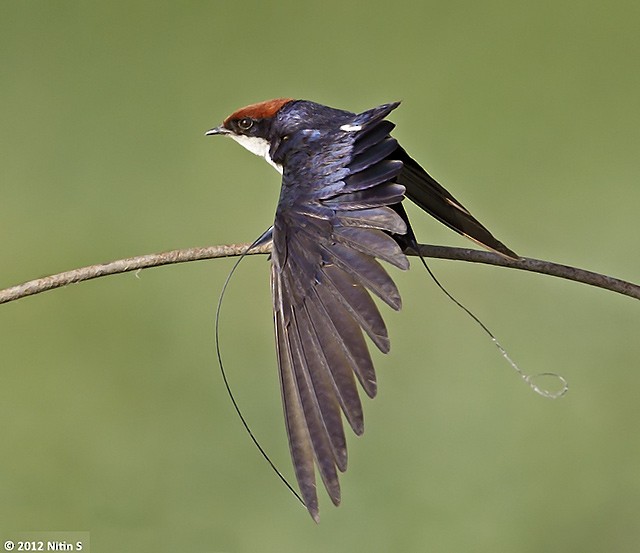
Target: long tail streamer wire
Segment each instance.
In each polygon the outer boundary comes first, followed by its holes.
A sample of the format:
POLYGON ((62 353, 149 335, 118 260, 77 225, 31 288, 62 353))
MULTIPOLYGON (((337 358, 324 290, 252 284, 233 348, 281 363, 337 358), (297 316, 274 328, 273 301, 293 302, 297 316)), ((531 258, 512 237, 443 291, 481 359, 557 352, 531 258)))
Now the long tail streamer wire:
POLYGON ((306 505, 300 496, 284 476, 275 465, 263 448, 253 433, 242 413, 231 390, 223 364, 220 346, 219 331, 219 325, 221 308, 224 296, 231 279, 239 264, 250 251, 252 249, 261 242, 267 233, 265 233, 252 243, 241 255, 235 263, 227 276, 221 291, 218 301, 215 318, 215 343, 218 362, 227 393, 241 422, 252 441, 271 468, 294 496, 295 496, 304 507, 306 505))
POLYGON ((449 299, 469 316, 486 333, 497 348, 503 357, 512 368, 530 387, 533 391, 546 398, 552 399, 556 399, 565 395, 568 390, 568 381, 562 376, 552 372, 547 372, 531 375, 524 372, 511 358, 507 352, 487 326, 469 309, 458 300, 442 285, 426 262, 417 245, 413 247, 431 278, 437 286, 445 295, 449 299), (553 378, 560 384, 559 391, 551 391, 536 384, 536 381, 548 378, 553 378))

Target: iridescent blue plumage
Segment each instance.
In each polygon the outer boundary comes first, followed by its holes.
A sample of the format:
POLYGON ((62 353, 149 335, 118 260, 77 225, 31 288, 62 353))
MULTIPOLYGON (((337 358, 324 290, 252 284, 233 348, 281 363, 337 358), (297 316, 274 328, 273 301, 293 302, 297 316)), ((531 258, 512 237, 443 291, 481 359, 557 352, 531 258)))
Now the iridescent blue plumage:
POLYGON ((273 240, 271 275, 277 353, 286 426, 295 473, 305 505, 316 521, 319 515, 316 482, 316 467, 334 504, 341 502, 338 473, 347 469, 347 454, 343 416, 356 434, 364 432, 363 413, 356 380, 369 397, 376 396, 376 376, 364 335, 385 354, 391 348, 387 330, 372 294, 398 311, 402 301, 393 281, 378 259, 405 270, 410 266, 404 251, 418 246, 402 203, 406 196, 451 229, 507 257, 516 257, 399 146, 390 133, 395 125, 385 119, 400 103, 385 104, 358 114, 307 101, 282 98, 245 107, 225 119, 223 125, 206 133, 228 135, 251 151, 262 156, 282 173, 282 186, 273 227, 261 240, 273 240))

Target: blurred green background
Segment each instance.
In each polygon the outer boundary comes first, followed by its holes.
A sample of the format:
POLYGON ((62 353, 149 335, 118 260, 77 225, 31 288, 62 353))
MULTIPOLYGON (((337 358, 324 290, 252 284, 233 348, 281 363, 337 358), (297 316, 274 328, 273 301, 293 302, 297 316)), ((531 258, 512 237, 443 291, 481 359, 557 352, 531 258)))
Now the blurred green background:
MULTIPOLYGON (((432 266, 446 286, 482 318, 527 372, 561 372, 572 386, 567 397, 553 402, 536 396, 509 369, 490 342, 464 314, 444 298, 416 263, 408 274, 393 270, 406 305, 399 315, 384 308, 393 343, 391 355, 376 355, 380 397, 366 403, 367 431, 363 438, 350 437, 350 469, 342 479, 344 504, 336 510, 322 497, 322 523, 317 527, 268 468, 243 431, 224 391, 214 357, 213 316, 217 297, 232 260, 213 260, 100 279, 0 306, 0 530, 90 530, 93 551, 154 552, 412 551, 631 552, 640 544, 640 305, 630 298, 549 277, 456 262, 432 261, 432 266)), ((0 287, 84 265, 174 248, 250 241, 271 224, 279 189, 278 174, 229 140, 203 137, 204 131, 244 104, 280 96, 304 98, 355 111, 400 98, 404 103, 393 115, 399 141, 508 246, 521 254, 571 264, 635 281, 640 281, 638 214, 640 203, 640 9, 637 2, 422 1, 418 2, 134 2, 2 2, 0 9, 0 287)), ((231 285, 223 312, 223 352, 232 385, 249 421, 278 466, 290 477, 273 346, 267 260, 247 258, 231 285)), ((466 246, 463 240, 412 208, 414 225, 421 241, 466 246)))

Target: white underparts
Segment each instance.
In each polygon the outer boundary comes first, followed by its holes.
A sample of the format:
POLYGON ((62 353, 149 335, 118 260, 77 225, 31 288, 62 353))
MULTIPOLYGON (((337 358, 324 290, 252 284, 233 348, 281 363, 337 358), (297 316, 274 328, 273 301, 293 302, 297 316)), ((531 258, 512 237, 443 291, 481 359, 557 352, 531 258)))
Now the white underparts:
POLYGON ((270 145, 268 141, 262 138, 243 135, 229 134, 230 137, 250 152, 263 158, 281 174, 284 172, 282 166, 276 163, 271 159, 269 151, 270 149, 270 145))

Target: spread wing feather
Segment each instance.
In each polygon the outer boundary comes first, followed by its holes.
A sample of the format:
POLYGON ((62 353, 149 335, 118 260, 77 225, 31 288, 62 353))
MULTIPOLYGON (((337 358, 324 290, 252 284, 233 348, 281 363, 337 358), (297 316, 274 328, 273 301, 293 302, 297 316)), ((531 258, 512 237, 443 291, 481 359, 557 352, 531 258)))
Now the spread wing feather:
POLYGON ((375 256, 401 269, 405 270, 409 268, 408 259, 403 253, 397 242, 387 234, 381 231, 372 229, 364 229, 356 227, 338 227, 334 229, 334 235, 337 241, 370 256, 375 256))
POLYGON ((365 209, 356 211, 336 210, 336 221, 341 225, 349 227, 370 228, 384 230, 397 234, 402 235, 407 232, 407 226, 404 220, 392 209, 388 207, 365 209))
POLYGON ((303 129, 290 136, 275 154, 284 166, 282 190, 273 230, 272 270, 271 274, 275 324, 281 388, 286 425, 295 474, 305 505, 315 520, 319 519, 315 473, 317 468, 333 504, 341 502, 338 473, 347 469, 347 450, 342 415, 357 435, 364 431, 364 420, 356 379, 369 397, 376 395, 376 377, 364 334, 383 352, 390 350, 386 326, 370 293, 374 294, 394 309, 400 309, 401 301, 397 288, 376 257, 403 269, 408 268, 408 261, 398 245, 387 233, 405 234, 407 226, 400 216, 388 206, 403 201, 404 187, 394 183, 403 166, 402 162, 385 159, 398 145, 387 135, 394 126, 383 119, 398 104, 389 104, 353 117, 346 129, 303 129))
POLYGON ((346 210, 361 209, 383 205, 391 205, 401 202, 404 198, 405 187, 395 184, 382 184, 371 188, 338 195, 323 202, 326 206, 335 207, 346 210))
MULTIPOLYGON (((386 138, 370 147, 355 157, 350 164, 350 168, 352 172, 361 171, 387 158, 398 147, 398 143, 394 138, 387 136, 386 138)), ((352 180, 359 174, 357 173, 346 180, 352 180)))

